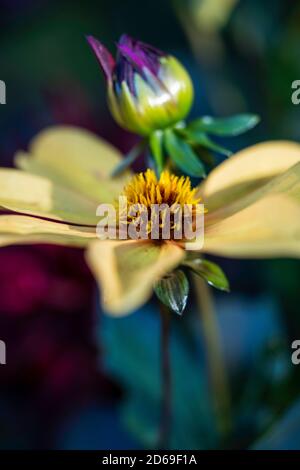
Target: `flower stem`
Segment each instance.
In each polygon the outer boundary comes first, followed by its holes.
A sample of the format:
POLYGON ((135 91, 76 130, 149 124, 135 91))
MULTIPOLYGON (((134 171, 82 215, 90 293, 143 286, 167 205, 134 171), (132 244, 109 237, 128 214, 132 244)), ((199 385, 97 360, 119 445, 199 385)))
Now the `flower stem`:
POLYGON ((214 308, 212 296, 209 287, 206 282, 197 275, 193 274, 193 279, 199 308, 201 317, 201 322, 206 344, 206 350, 208 363, 216 417, 220 434, 224 438, 228 437, 232 429, 231 408, 229 387, 226 372, 221 345, 221 341, 219 329, 214 308))
POLYGON ((158 447, 160 449, 165 449, 168 447, 168 443, 170 431, 171 419, 171 378, 170 355, 170 313, 167 307, 160 302, 161 326, 161 363, 162 385, 162 398, 161 419, 161 423, 159 432, 158 447))

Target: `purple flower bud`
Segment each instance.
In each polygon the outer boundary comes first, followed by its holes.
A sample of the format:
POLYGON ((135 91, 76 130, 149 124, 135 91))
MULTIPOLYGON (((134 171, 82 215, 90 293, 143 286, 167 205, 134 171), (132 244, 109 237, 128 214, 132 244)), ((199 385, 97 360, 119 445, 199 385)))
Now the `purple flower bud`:
POLYGON ((167 127, 185 118, 190 109, 193 99, 193 88, 190 77, 182 65, 173 57, 149 45, 133 39, 127 35, 123 35, 117 45, 117 55, 115 60, 107 49, 96 39, 91 36, 87 38, 100 64, 107 81, 109 106, 114 117, 119 124, 126 129, 142 135, 149 135, 155 130, 167 127))

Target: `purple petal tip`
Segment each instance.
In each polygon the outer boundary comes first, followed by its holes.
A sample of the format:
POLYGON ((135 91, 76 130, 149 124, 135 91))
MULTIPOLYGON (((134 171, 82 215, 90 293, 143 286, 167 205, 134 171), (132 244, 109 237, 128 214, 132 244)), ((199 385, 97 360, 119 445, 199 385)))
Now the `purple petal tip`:
POLYGON ((113 57, 107 49, 96 38, 90 35, 86 36, 87 41, 91 47, 97 58, 104 73, 107 80, 111 80, 113 71, 115 66, 115 61, 113 57))

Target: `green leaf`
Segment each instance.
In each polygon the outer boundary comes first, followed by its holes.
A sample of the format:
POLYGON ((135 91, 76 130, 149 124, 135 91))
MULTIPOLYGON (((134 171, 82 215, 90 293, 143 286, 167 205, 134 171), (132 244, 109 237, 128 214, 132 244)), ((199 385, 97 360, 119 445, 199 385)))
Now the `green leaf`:
POLYGON ((142 140, 142 141, 133 147, 129 152, 114 169, 111 174, 111 177, 116 177, 120 175, 122 173, 140 156, 144 149, 146 144, 144 140, 142 140))
POLYGON ((178 168, 187 174, 191 176, 198 177, 205 177, 205 169, 203 164, 188 143, 184 142, 181 137, 174 133, 172 130, 169 129, 164 132, 165 141, 165 145, 168 155, 178 168))
POLYGON ((208 284, 220 290, 229 292, 230 289, 228 280, 226 276, 220 267, 216 264, 210 261, 205 260, 200 258, 193 258, 184 262, 183 265, 191 269, 195 273, 200 276, 207 281, 208 284))
POLYGON ((155 284, 154 290, 159 300, 169 308, 179 315, 182 315, 187 303, 189 291, 189 283, 187 278, 183 271, 177 270, 163 278, 155 284))
POLYGON ((226 118, 214 118, 209 116, 205 116, 196 120, 189 124, 188 128, 191 130, 195 130, 200 132, 204 132, 220 136, 236 136, 241 134, 251 129, 257 125, 260 121, 259 116, 252 114, 242 114, 226 118))
POLYGON ((215 152, 219 153, 228 157, 232 155, 232 151, 229 150, 219 145, 214 142, 204 133, 197 130, 193 130, 185 129, 183 132, 185 136, 185 138, 195 145, 196 144, 211 150, 215 152))

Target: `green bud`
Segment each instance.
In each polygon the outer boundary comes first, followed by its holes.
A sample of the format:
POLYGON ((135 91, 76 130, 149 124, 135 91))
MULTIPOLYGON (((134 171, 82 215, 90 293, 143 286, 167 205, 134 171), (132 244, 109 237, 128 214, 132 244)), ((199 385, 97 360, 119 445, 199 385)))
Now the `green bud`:
POLYGON ((100 62, 107 79, 108 91, 108 101, 111 112, 116 121, 125 129, 144 136, 150 135, 153 131, 171 126, 184 119, 189 112, 193 102, 193 86, 189 75, 179 61, 172 56, 167 55, 153 47, 132 39, 123 35, 118 44, 118 52, 116 62, 108 51, 94 38, 88 39, 100 62))

